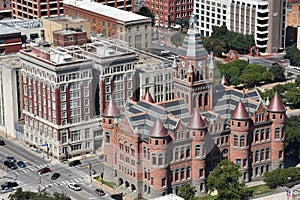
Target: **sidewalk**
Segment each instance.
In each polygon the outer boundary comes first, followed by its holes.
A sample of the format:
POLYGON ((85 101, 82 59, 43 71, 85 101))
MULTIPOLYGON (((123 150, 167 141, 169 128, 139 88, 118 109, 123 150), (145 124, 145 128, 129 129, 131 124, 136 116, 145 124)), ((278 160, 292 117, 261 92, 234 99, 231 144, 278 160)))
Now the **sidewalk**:
POLYGON ((263 185, 266 183, 263 181, 252 181, 254 182, 250 182, 246 183, 246 186, 249 187, 253 187, 259 185, 263 185))

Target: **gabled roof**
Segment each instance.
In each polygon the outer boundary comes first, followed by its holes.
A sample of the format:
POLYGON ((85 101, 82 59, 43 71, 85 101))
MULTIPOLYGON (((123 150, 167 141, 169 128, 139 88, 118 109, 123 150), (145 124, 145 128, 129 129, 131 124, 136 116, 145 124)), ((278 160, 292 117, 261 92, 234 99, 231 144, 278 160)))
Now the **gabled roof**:
POLYGON ((278 94, 276 92, 270 103, 268 107, 267 108, 268 111, 275 112, 284 112, 286 110, 278 94))
POLYGON ((118 117, 120 116, 120 112, 116 106, 113 99, 111 98, 109 102, 106 106, 102 114, 103 117, 118 117))
POLYGON ((195 110, 187 125, 188 128, 195 129, 202 129, 206 127, 205 123, 200 114, 197 110, 195 110))
POLYGON ((237 120, 242 119, 240 120, 248 119, 249 117, 249 115, 245 108, 244 104, 240 101, 240 103, 239 101, 235 109, 231 115, 231 118, 234 119, 239 119, 237 120))
POLYGON ((159 119, 157 119, 149 133, 149 136, 152 137, 166 137, 168 135, 168 131, 167 130, 164 126, 162 121, 159 119))
POLYGON ((147 91, 143 99, 147 101, 147 102, 154 103, 155 102, 152 97, 149 91, 147 91))

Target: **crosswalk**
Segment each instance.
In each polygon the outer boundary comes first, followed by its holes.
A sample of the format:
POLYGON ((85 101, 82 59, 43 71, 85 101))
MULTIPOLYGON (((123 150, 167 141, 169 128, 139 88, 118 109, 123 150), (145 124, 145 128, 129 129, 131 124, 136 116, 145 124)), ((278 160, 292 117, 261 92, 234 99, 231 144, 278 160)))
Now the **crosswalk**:
POLYGON ((54 165, 51 163, 46 163, 44 164, 43 164, 35 166, 28 166, 25 168, 20 168, 16 170, 12 170, 9 174, 17 176, 19 175, 28 173, 32 171, 36 171, 36 172, 40 169, 47 167, 50 167, 54 165))
POLYGON ((87 180, 86 179, 82 177, 83 178, 77 178, 75 179, 62 181, 48 184, 44 185, 41 186, 41 190, 46 189, 50 187, 53 187, 67 185, 69 183, 78 183, 78 184, 87 182, 87 180))

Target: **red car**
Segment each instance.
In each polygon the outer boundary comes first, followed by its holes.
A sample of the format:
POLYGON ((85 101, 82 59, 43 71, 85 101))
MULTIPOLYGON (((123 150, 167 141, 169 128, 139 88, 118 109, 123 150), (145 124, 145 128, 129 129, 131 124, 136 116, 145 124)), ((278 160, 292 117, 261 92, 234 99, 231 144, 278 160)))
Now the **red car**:
POLYGON ((50 172, 51 172, 50 168, 46 167, 44 168, 43 168, 39 170, 38 171, 39 174, 44 174, 50 172))

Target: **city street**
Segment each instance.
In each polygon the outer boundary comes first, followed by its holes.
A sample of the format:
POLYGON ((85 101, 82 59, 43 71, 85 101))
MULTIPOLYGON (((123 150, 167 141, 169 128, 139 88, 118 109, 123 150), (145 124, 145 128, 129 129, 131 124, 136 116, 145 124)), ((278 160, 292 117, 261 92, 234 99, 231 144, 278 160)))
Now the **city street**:
MULTIPOLYGON (((82 200, 91 199, 110 199, 109 195, 99 197, 95 192, 96 187, 91 183, 91 179, 88 167, 90 163, 97 173, 100 173, 102 166, 98 158, 91 158, 82 161, 82 165, 74 167, 69 167, 68 163, 49 162, 43 159, 40 155, 25 147, 25 144, 17 143, 2 138, 6 144, 5 146, 0 146, 0 158, 1 162, 0 181, 0 185, 8 181, 14 182, 15 181, 25 190, 38 192, 39 183, 39 179, 41 180, 40 190, 45 190, 46 192, 53 193, 55 192, 64 193, 74 199, 82 200), (15 170, 6 170, 3 163, 7 156, 13 156, 18 161, 22 160, 27 165, 26 168, 19 168, 15 170), (68 183, 74 183, 79 184, 82 189, 81 191, 74 191, 68 188, 68 183), (39 177, 38 170, 43 168, 48 166, 51 170, 51 173, 44 174, 39 177), (52 173, 60 173, 60 177, 56 180, 51 180, 52 173)), ((8 198, 9 193, 1 194, 2 198, 8 198)))

